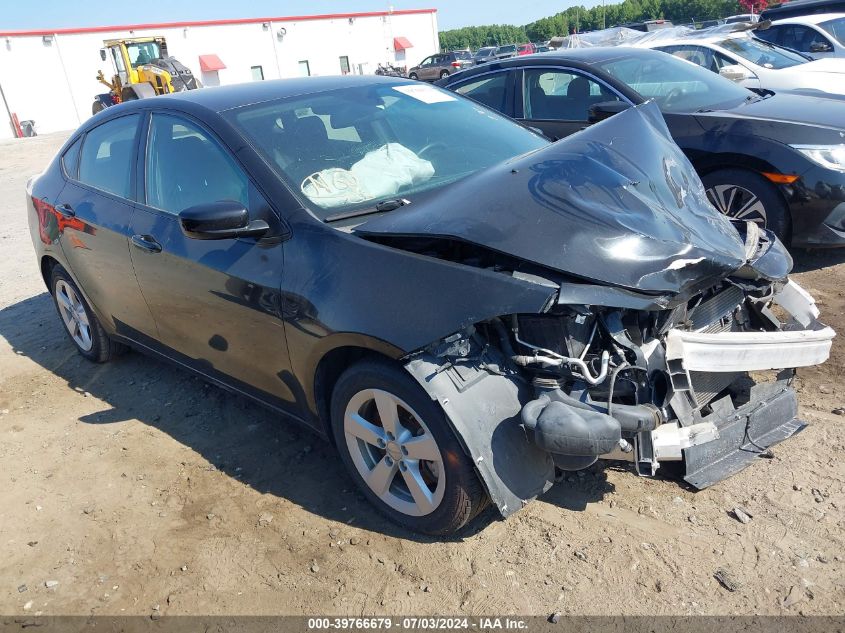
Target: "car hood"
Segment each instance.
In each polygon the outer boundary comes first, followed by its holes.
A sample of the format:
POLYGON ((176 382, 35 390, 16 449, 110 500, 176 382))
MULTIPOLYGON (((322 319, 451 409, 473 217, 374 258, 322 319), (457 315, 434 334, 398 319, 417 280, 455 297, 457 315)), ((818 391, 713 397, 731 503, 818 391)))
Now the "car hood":
POLYGON ((717 116, 740 117, 762 122, 769 121, 775 121, 791 124, 802 124, 829 128, 835 130, 845 130, 845 118, 843 114, 841 100, 806 94, 792 94, 780 92, 769 97, 735 107, 728 110, 707 113, 707 116, 717 116))
POLYGON ((474 174, 420 201, 362 224, 354 232, 366 236, 434 237, 467 242, 585 280, 656 294, 679 293, 736 271, 745 261, 744 245, 733 225, 710 205, 695 170, 671 138, 659 109, 651 102, 625 111, 558 142, 474 174))
POLYGON ((845 59, 832 57, 827 57, 808 62, 799 66, 800 69, 805 72, 818 72, 840 74, 845 74, 845 59))

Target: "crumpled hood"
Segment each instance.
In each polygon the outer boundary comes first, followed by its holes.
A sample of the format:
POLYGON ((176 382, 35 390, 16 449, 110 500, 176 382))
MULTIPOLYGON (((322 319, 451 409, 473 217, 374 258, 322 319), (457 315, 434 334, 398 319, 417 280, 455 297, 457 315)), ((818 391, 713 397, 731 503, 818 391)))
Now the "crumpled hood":
POLYGON ((650 293, 673 294, 732 273, 745 262, 743 241, 731 223, 710 205, 695 170, 672 139, 657 105, 647 103, 623 112, 553 144, 472 175, 423 200, 367 222, 355 229, 358 234, 442 237, 470 242, 584 279, 650 293))

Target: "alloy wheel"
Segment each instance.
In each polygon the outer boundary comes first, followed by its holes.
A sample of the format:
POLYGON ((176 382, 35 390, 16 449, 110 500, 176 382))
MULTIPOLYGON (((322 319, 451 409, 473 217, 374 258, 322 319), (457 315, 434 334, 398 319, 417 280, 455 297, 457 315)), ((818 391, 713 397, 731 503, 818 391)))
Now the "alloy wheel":
POLYGON ((90 323, 82 300, 72 286, 62 279, 55 284, 55 296, 60 314, 68 331, 75 342, 83 351, 90 351, 93 346, 93 342, 90 323))
POLYGON ((434 511, 443 499, 445 488, 445 473, 442 455, 433 435, 413 409, 398 397, 386 391, 375 389, 367 389, 359 392, 348 401, 344 416, 344 433, 349 453, 358 472, 367 485, 380 500, 395 510, 409 516, 424 516, 434 511))
POLYGON ((759 197, 747 189, 738 185, 728 184, 720 184, 706 190, 708 199, 719 211, 733 220, 750 221, 765 227, 767 222, 766 208, 759 197))

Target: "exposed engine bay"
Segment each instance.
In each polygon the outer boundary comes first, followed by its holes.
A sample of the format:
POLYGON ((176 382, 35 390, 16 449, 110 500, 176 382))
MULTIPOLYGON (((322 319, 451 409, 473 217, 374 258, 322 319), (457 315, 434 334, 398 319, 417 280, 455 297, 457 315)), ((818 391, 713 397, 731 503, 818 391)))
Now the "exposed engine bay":
MULTIPOLYGON (((464 438, 500 510, 505 516, 551 485, 553 468, 566 471, 585 469, 600 458, 631 460, 640 476, 654 476, 668 461, 682 464, 684 480, 697 488, 705 488, 741 470, 773 445, 800 431, 805 424, 797 419, 797 400, 791 385, 796 368, 825 362, 835 333, 817 320, 818 311, 810 294, 789 279, 771 280, 765 272, 773 253, 765 233, 750 225, 745 239, 753 246, 765 244, 762 256, 709 288, 669 301, 610 288, 595 304, 581 303, 584 286, 560 280, 556 302, 541 314, 510 314, 477 323, 434 344, 411 359, 407 367, 442 404, 464 438), (489 415, 511 428, 492 427, 488 440, 483 436, 484 416, 489 415), (529 445, 514 452, 515 438, 521 434, 529 445), (495 454, 507 445, 509 455, 495 454)), ((552 284, 552 280, 535 277, 534 282, 552 284)))

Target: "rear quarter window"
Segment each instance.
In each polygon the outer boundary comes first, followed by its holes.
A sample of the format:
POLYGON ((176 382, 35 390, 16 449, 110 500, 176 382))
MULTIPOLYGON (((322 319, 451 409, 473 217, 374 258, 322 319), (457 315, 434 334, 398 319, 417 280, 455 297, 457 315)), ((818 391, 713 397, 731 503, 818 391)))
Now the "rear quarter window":
POLYGON ((62 166, 67 177, 71 179, 76 180, 78 176, 78 171, 80 151, 82 144, 82 137, 80 136, 68 148, 61 157, 62 166))

